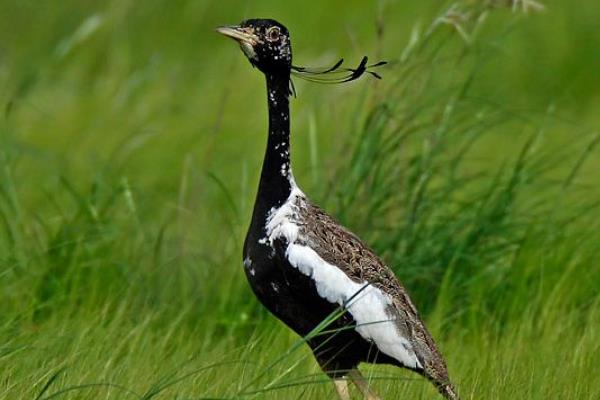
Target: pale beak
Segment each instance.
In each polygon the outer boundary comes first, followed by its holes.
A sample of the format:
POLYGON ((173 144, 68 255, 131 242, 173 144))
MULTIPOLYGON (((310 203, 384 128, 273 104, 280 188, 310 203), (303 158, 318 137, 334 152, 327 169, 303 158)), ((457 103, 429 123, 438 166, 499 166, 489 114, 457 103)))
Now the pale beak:
POLYGON ((259 38, 255 35, 240 27, 235 25, 233 26, 223 26, 216 28, 216 31, 237 41, 241 43, 239 44, 245 43, 251 46, 253 46, 259 43, 259 38))

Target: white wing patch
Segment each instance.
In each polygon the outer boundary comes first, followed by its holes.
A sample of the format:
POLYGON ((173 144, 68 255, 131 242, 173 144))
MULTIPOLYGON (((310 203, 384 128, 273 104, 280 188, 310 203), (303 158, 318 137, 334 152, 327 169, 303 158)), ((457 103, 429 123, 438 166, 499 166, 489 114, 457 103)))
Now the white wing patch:
POLYGON ((353 281, 342 271, 337 267, 326 262, 311 247, 295 244, 290 244, 287 249, 287 255, 291 265, 314 280, 319 295, 332 303, 344 305, 357 323, 356 331, 365 339, 374 342, 380 351, 396 359, 406 366, 412 368, 422 368, 408 340, 400 335, 393 320, 386 310, 392 303, 390 296, 366 282, 358 283, 353 281), (344 303, 351 299, 350 304, 344 303))
POLYGON ((325 261, 310 247, 296 243, 299 233, 299 227, 294 221, 297 211, 297 200, 304 200, 304 195, 296 186, 287 201, 279 208, 271 212, 267 221, 267 236, 271 245, 276 238, 285 238, 288 244, 286 255, 291 265, 305 275, 314 280, 318 294, 329 302, 340 305, 344 305, 357 323, 356 331, 366 340, 373 342, 381 352, 400 361, 404 365, 411 368, 422 368, 408 339, 402 336, 397 329, 395 322, 386 310, 392 303, 392 298, 381 290, 364 282, 359 283, 352 280, 338 267, 325 261))

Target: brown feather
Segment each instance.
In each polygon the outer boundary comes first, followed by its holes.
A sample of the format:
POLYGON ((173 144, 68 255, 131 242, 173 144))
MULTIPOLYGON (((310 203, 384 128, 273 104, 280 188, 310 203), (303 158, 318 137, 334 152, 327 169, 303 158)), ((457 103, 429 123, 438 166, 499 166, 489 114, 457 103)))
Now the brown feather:
POLYGON ((399 334, 409 340, 424 370, 422 374, 434 383, 440 392, 450 399, 457 398, 449 379, 446 364, 431 335, 420 318, 417 310, 410 299, 406 290, 390 268, 367 246, 354 234, 343 226, 317 206, 311 203, 305 198, 299 197, 296 206, 296 213, 297 222, 300 228, 299 237, 300 244, 308 246, 314 250, 323 260, 339 268, 356 283, 368 282, 392 297, 393 302, 387 311, 396 324, 399 334))

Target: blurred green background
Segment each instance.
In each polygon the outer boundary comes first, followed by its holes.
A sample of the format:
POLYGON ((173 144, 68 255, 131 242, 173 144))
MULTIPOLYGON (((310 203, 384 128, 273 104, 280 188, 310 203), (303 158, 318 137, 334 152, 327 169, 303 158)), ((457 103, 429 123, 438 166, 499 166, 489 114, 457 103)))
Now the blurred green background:
MULTIPOLYGON (((304 346, 296 347, 299 339, 266 313, 251 294, 241 268, 241 246, 249 220, 266 139, 265 81, 234 44, 213 32, 216 26, 264 16, 284 22, 292 34, 295 64, 326 67, 342 57, 352 66, 364 55, 390 61, 380 82, 367 78, 339 87, 295 81, 298 97, 292 101, 293 163, 297 180, 308 195, 360 235, 386 259, 406 285, 438 341, 463 398, 592 399, 600 398, 600 300, 599 229, 598 140, 600 120, 600 2, 545 1, 545 11, 524 13, 522 1, 403 2, 399 1, 335 1, 319 3, 268 1, 20 1, 0 1, 0 398, 72 399, 170 398, 330 398, 334 392, 304 346)), ((365 368, 383 398, 434 398, 434 391, 426 381, 391 367, 365 368)))

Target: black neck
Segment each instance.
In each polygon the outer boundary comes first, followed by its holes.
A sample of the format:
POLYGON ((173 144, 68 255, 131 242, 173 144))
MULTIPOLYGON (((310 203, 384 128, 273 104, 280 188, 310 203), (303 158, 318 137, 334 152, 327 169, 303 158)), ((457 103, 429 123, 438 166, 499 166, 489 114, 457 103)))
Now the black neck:
POLYGON ((263 219, 272 207, 277 208, 283 204, 289 196, 294 185, 290 161, 290 126, 289 103, 289 72, 277 74, 273 73, 266 75, 269 121, 267 146, 263 162, 259 187, 255 205, 253 219, 258 218, 263 219))

